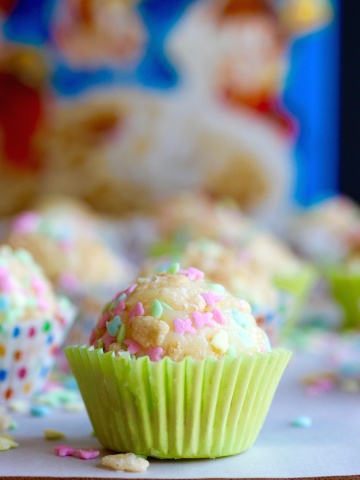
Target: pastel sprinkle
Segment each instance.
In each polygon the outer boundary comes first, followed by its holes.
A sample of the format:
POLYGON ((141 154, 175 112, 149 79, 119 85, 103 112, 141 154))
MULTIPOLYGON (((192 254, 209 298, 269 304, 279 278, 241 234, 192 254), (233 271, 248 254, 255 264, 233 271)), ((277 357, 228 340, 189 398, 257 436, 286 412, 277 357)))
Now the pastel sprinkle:
POLYGON ((122 322, 121 323, 121 319, 117 314, 110 322, 106 322, 106 325, 107 331, 112 337, 116 337, 119 331, 120 326, 122 322))
POLYGON ((123 311, 125 310, 126 306, 124 301, 119 301, 115 307, 114 310, 114 315, 118 315, 123 311))
POLYGON ((127 296, 125 292, 121 294, 118 298, 119 301, 121 301, 125 300, 127 296))
POLYGON ((97 450, 91 449, 85 450, 79 449, 74 452, 73 456, 79 457, 80 459, 87 460, 95 458, 99 456, 100 454, 101 453, 97 450))
POLYGON ((211 312, 207 312, 202 314, 199 312, 194 312, 192 316, 192 317, 194 321, 195 327, 199 329, 204 327, 204 325, 212 326, 216 326, 216 322, 212 319, 212 314, 211 312))
POLYGON ((224 286, 220 284, 212 283, 207 283, 207 285, 209 288, 211 290, 219 294, 223 294, 226 293, 226 290, 224 286))
POLYGON ((179 318, 175 318, 173 321, 174 328, 175 332, 181 335, 185 334, 186 332, 194 334, 196 333, 196 330, 192 325, 191 319, 187 319, 183 320, 179 318))
POLYGON ((203 279, 204 277, 204 273, 198 269, 193 267, 188 267, 190 268, 186 269, 179 270, 179 273, 184 275, 188 276, 189 280, 195 281, 196 280, 203 279))
POLYGON ((160 318, 162 315, 163 311, 163 307, 158 299, 154 299, 152 306, 151 313, 152 316, 156 318, 160 318))
POLYGON ((70 456, 72 456, 75 452, 76 450, 71 447, 64 445, 58 445, 60 446, 56 446, 55 449, 54 448, 56 454, 61 457, 70 456))
POLYGON ((150 349, 147 350, 146 353, 149 357, 151 361, 156 362, 160 361, 162 359, 164 352, 163 348, 158 346, 159 347, 157 347, 150 349))
POLYGON ((51 429, 45 429, 44 432, 44 436, 46 440, 59 440, 67 437, 66 436, 66 435, 59 431, 51 429))
POLYGON ((6 311, 8 309, 9 305, 9 299, 4 295, 0 295, 0 312, 6 311))
POLYGON ((128 318, 129 318, 129 321, 131 321, 133 317, 139 316, 143 316, 145 313, 143 306, 141 302, 139 302, 130 310, 128 318))
POLYGON ((134 292, 134 291, 137 287, 137 284, 134 284, 132 285, 126 289, 124 293, 127 295, 129 295, 134 292))
POLYGON ((17 216, 14 220, 12 224, 12 229, 14 233, 19 234, 26 234, 33 231, 37 229, 41 220, 40 216, 36 213, 28 211, 30 212, 25 212, 17 216))
POLYGON ((215 308, 212 311, 213 318, 217 324, 225 324, 227 323, 227 319, 225 316, 219 309, 215 308))
POLYGON ((103 337, 102 338, 105 349, 107 352, 109 349, 109 347, 112 342, 113 344, 115 340, 114 337, 107 332, 103 335, 103 337))
POLYGON ((295 417, 292 421, 290 425, 303 428, 307 428, 312 426, 312 420, 309 416, 303 415, 295 417))
POLYGON ((45 405, 33 405, 30 410, 30 414, 33 416, 39 417, 43 417, 47 416, 51 413, 51 409, 45 405))
POLYGON ((117 337, 117 341, 118 343, 122 343, 124 341, 126 334, 126 328, 125 324, 122 324, 120 327, 117 337))
POLYGON ((176 263, 173 263, 168 269, 168 273, 172 274, 176 274, 180 269, 180 265, 177 261, 176 263))
POLYGON ((94 345, 96 338, 96 333, 95 328, 91 330, 89 342, 90 345, 94 345))
POLYGON ((247 314, 246 314, 235 309, 232 309, 232 313, 233 317, 237 324, 244 328, 247 328, 249 322, 247 314))
POLYGON ((124 343, 128 348, 128 352, 131 354, 135 354, 139 352, 142 348, 142 347, 136 340, 130 339, 126 339, 125 341, 124 339, 124 343))
POLYGON ((222 299, 222 296, 216 294, 210 291, 210 292, 203 293, 202 296, 204 298, 206 305, 212 307, 218 302, 222 299))

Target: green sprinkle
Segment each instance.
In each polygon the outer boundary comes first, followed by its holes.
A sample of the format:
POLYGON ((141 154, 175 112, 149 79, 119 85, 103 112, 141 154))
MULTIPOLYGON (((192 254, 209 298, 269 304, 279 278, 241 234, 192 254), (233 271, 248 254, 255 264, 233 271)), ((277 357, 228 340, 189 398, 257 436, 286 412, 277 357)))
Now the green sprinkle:
POLYGON ((33 259, 30 253, 27 251, 23 249, 19 249, 14 252, 14 253, 17 258, 24 263, 28 264, 32 264, 33 263, 33 259))
POLYGON ((50 321, 46 321, 43 326, 43 331, 46 332, 50 331, 51 329, 51 323, 50 321))
POLYGON ((117 337, 117 341, 118 343, 122 343, 124 341, 126 334, 126 328, 125 324, 122 324, 119 329, 119 331, 117 337))
POLYGON ((95 348, 103 348, 104 346, 103 340, 101 339, 100 338, 97 342, 97 347, 95 348))
POLYGON ((173 308, 165 302, 164 301, 160 301, 161 306, 164 308, 171 310, 173 310, 173 308))
POLYGON ((156 318, 160 318, 163 312, 163 307, 161 303, 158 299, 154 299, 152 306, 151 313, 152 316, 156 318))
POLYGON ((179 270, 180 268, 180 264, 177 262, 173 263, 168 269, 168 273, 172 274, 176 274, 179 270))
POLYGON ((244 328, 247 328, 248 324, 248 315, 235 309, 232 309, 232 313, 233 317, 237 324, 244 328))
POLYGON ((207 285, 211 291, 216 292, 216 293, 221 294, 226 293, 226 291, 225 287, 220 284, 212 283, 207 283, 207 285))

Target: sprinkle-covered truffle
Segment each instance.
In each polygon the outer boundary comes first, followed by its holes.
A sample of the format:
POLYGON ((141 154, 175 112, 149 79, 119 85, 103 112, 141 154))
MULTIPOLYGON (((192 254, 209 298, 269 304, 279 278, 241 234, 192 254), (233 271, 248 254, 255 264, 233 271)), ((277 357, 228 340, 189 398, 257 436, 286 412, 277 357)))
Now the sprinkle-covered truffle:
POLYGON ((233 296, 226 289, 205 281, 203 272, 193 267, 183 269, 172 266, 167 271, 148 277, 143 277, 126 290, 118 293, 111 301, 106 304, 96 326, 91 334, 90 343, 97 348, 101 347, 106 351, 114 351, 116 355, 149 356, 152 361, 158 361, 167 356, 177 362, 189 356, 197 360, 210 356, 221 360, 225 355, 238 356, 242 354, 264 353, 271 350, 268 339, 264 331, 257 326, 248 303, 233 296))

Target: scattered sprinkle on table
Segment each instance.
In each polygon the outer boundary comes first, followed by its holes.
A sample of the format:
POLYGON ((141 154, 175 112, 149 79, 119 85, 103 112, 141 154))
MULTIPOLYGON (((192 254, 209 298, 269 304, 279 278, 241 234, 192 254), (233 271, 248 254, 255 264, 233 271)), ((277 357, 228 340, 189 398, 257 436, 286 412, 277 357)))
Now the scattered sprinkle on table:
POLYGON ((302 415, 294 418, 291 423, 292 426, 303 428, 307 428, 312 426, 312 420, 309 416, 303 415, 302 415))

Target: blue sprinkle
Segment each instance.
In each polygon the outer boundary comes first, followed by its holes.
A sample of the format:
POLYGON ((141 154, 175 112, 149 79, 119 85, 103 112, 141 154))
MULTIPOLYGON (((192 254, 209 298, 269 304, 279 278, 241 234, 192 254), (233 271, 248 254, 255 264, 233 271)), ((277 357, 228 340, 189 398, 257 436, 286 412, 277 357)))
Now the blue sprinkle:
POLYGON ((3 295, 1 295, 0 298, 0 313, 2 310, 2 312, 7 310, 9 306, 9 301, 7 297, 3 295))
POLYGON ((52 344, 54 340, 54 339, 53 335, 49 335, 47 339, 47 343, 50 344, 52 344))
POLYGON ((1 371, 0 369, 0 381, 4 381, 6 379, 7 375, 7 371, 2 369, 1 371))
POLYGON ((123 293, 119 296, 118 301, 120 301, 125 300, 127 296, 126 293, 123 293))
POLYGON ((20 327, 15 327, 13 331, 13 337, 15 338, 19 336, 20 332, 20 327))
POLYGON ((118 333, 120 325, 122 324, 120 316, 116 315, 110 322, 106 322, 106 327, 108 332, 112 337, 116 337, 118 333))
POLYGON ((47 366, 43 366, 40 372, 40 376, 43 378, 45 378, 47 375, 49 371, 49 367, 47 366))
POLYGON ((30 411, 31 415, 38 417, 43 417, 47 416, 51 413, 51 409, 45 405, 36 405, 32 407, 31 407, 30 411))
POLYGON ((232 309, 232 314, 237 324, 244 328, 247 328, 248 324, 248 315, 235 309, 232 309))
POLYGON ((302 415, 304 416, 299 416, 292 420, 291 425, 294 426, 303 428, 307 428, 312 426, 312 419, 308 416, 302 415))

